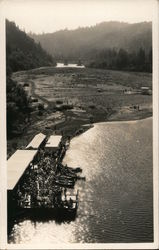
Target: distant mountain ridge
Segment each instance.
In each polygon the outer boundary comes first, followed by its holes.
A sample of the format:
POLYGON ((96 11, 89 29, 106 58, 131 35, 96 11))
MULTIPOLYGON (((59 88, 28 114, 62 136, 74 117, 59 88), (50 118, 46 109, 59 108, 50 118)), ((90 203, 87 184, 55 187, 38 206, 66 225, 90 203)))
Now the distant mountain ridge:
POLYGON ((49 53, 54 56, 57 60, 66 58, 69 60, 78 60, 76 59, 89 60, 92 56, 94 51, 101 51, 105 49, 114 49, 118 50, 122 48, 128 52, 135 52, 141 48, 148 52, 152 45, 152 22, 145 22, 132 24, 121 22, 116 22, 104 22, 91 27, 79 28, 75 30, 62 30, 52 33, 41 34, 39 35, 33 34, 29 34, 36 42, 40 42, 41 46, 49 53))

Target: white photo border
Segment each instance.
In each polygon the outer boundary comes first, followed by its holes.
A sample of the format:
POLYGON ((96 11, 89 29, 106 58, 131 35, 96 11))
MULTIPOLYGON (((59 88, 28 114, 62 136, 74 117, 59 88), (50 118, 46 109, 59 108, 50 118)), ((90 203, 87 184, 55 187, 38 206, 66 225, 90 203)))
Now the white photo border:
POLYGON ((159 0, 151 0, 152 4, 153 12, 153 19, 152 23, 153 27, 153 206, 154 214, 154 243, 119 243, 85 244, 72 243, 68 244, 52 244, 44 245, 41 243, 37 245, 29 244, 7 244, 7 184, 6 186, 7 180, 7 160, 6 162, 7 156, 6 124, 6 66, 5 43, 5 14, 4 10, 5 0, 1 0, 0 3, 0 80, 1 84, 0 99, 0 249, 159 249, 159 218, 158 214, 159 200, 159 187, 158 183, 159 177, 159 169, 158 171, 159 163, 159 121, 158 117, 159 111, 159 0))

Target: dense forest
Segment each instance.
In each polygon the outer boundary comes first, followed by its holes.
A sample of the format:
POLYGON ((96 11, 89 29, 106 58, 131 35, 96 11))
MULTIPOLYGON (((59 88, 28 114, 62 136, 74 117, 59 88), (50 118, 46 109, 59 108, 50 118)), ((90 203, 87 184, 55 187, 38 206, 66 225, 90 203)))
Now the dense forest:
POLYGON ((8 70, 12 71, 13 72, 21 70, 26 70, 38 67, 43 66, 55 65, 56 64, 53 58, 43 49, 41 47, 40 43, 35 43, 33 39, 28 36, 25 32, 20 30, 15 24, 14 22, 9 22, 11 21, 6 20, 6 52, 7 66, 8 70))
POLYGON ((21 133, 28 122, 29 120, 31 110, 30 103, 29 99, 26 94, 22 87, 15 82, 8 76, 7 77, 7 137, 10 138, 15 135, 21 134, 21 133))
POLYGON ((152 72, 152 49, 151 47, 147 53, 146 53, 144 49, 141 47, 138 51, 134 52, 127 52, 126 50, 122 49, 117 50, 113 49, 109 49, 103 50, 99 52, 99 51, 92 53, 93 57, 91 61, 87 66, 89 67, 105 69, 120 70, 128 71, 147 72, 152 72))
POLYGON ((42 47, 49 53, 53 55, 57 60, 62 61, 66 60, 76 62, 80 59, 84 64, 95 67, 117 69, 144 71, 151 71, 152 35, 152 22, 145 22, 132 24, 121 22, 104 22, 91 27, 79 28, 75 30, 63 30, 52 33, 46 33, 38 35, 34 34, 29 34, 35 41, 40 42, 42 47), (140 65, 143 63, 145 65, 140 65))
POLYGON ((27 96, 22 86, 13 81, 11 77, 12 72, 31 69, 37 67, 44 66, 55 65, 54 59, 46 52, 41 48, 40 44, 35 43, 33 39, 28 36, 25 32, 20 30, 15 24, 14 22, 10 22, 6 19, 6 52, 7 84, 7 134, 8 138, 17 134, 21 133, 24 128, 29 120, 31 109, 30 104, 30 100, 27 96))

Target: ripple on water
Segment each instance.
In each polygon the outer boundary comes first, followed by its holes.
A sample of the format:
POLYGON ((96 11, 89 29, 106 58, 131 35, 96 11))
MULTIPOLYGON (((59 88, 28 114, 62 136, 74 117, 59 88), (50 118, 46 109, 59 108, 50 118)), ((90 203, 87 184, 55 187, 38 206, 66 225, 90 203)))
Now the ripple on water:
POLYGON ((152 119, 147 119, 135 122, 117 122, 97 124, 85 133, 73 139, 65 157, 64 162, 73 167, 79 166, 83 169, 83 173, 86 177, 86 182, 78 181, 75 188, 80 190, 79 197, 79 206, 76 220, 69 223, 63 223, 59 224, 54 221, 50 221, 43 223, 38 222, 34 223, 28 220, 15 224, 10 236, 11 242, 22 243, 34 243, 39 241, 50 243, 67 243, 71 242, 88 243, 105 243, 128 242, 153 242, 153 226, 152 175, 152 119))

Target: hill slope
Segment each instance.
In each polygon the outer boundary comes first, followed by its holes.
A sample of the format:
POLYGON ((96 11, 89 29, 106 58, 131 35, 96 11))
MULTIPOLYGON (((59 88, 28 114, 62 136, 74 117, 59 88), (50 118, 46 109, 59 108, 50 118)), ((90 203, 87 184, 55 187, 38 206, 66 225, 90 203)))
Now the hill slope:
POLYGON ((10 72, 11 71, 25 70, 42 66, 53 65, 55 65, 55 62, 53 58, 45 51, 42 48, 40 44, 38 44, 24 32, 19 29, 15 24, 14 22, 9 22, 11 21, 6 20, 6 48, 7 68, 10 72))
POLYGON ((15 23, 6 20, 6 50, 7 72, 7 103, 7 137, 10 138, 16 136, 21 133, 22 133, 25 127, 28 123, 30 118, 30 114, 32 110, 30 104, 30 100, 22 86, 11 79, 12 72, 22 70, 26 70, 43 66, 51 65, 55 65, 55 60, 42 48, 40 44, 36 44, 34 40, 28 36, 25 32, 21 31, 18 27, 16 27, 15 23))
POLYGON ((142 48, 146 51, 148 51, 152 45, 152 22, 145 22, 141 23, 131 24, 120 22, 103 22, 95 26, 83 28, 79 28, 75 30, 63 30, 53 33, 43 34, 39 35, 33 34, 29 34, 35 41, 40 42, 42 46, 46 51, 55 56, 57 60, 66 58, 69 60, 76 60, 80 58, 87 61, 92 57, 94 52, 100 51, 106 49, 116 49, 118 50, 122 48, 128 52, 133 52, 138 50, 142 48))

